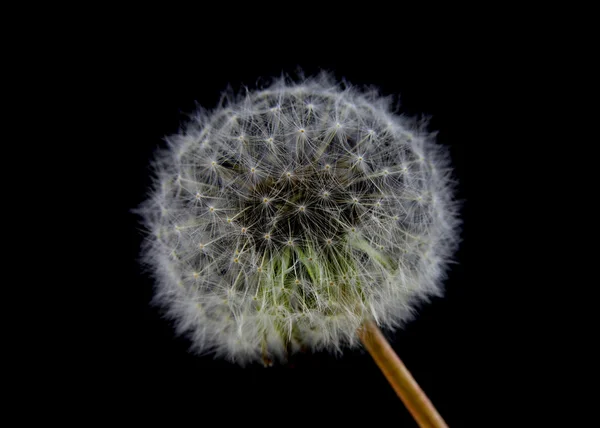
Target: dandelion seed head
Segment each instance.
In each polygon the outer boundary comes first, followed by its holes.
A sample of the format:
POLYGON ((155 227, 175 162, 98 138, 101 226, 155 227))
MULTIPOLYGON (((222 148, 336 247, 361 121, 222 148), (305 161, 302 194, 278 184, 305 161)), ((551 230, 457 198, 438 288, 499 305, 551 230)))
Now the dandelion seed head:
POLYGON ((342 87, 327 75, 296 81, 280 79, 266 87, 240 95, 211 112, 199 111, 180 134, 170 137, 169 148, 157 154, 155 181, 150 197, 138 210, 148 231, 148 245, 144 247, 145 260, 153 269, 157 281, 156 299, 177 323, 178 332, 188 333, 196 352, 214 352, 238 363, 284 361, 289 353, 300 348, 335 351, 358 344, 357 328, 371 318, 384 328, 397 328, 410 318, 416 304, 442 292, 441 282, 458 241, 459 218, 448 155, 421 123, 394 114, 387 98, 346 85, 342 87))

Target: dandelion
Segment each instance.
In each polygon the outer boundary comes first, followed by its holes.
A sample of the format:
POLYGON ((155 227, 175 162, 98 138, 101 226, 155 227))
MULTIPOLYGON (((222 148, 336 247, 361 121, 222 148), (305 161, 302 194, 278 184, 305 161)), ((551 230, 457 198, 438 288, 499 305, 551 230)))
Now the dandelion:
POLYGON ((412 317, 415 304, 442 293, 441 282, 457 242, 459 223, 447 155, 421 123, 393 114, 389 99, 347 85, 341 88, 327 74, 297 82, 281 79, 264 88, 232 98, 212 112, 200 110, 180 133, 168 138, 169 148, 157 154, 154 186, 148 199, 139 209, 149 234, 144 259, 153 269, 157 284, 155 299, 177 323, 177 331, 189 333, 195 351, 211 352, 239 363, 284 361, 300 348, 338 352, 358 345, 375 326, 394 330, 412 317))

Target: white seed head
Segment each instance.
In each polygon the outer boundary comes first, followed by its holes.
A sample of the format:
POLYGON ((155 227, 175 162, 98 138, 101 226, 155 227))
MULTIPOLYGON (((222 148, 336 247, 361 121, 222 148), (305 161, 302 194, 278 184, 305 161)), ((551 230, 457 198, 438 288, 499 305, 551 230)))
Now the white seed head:
POLYGON ((373 93, 338 85, 327 75, 296 82, 282 79, 263 89, 244 94, 211 112, 200 111, 180 134, 169 138, 169 149, 157 154, 155 183, 151 196, 139 209, 148 232, 148 244, 144 249, 145 260, 153 268, 157 283, 156 299, 177 322, 178 332, 188 332, 197 352, 213 351, 237 362, 285 360, 288 354, 302 348, 337 351, 358 344, 357 329, 370 318, 385 328, 395 328, 410 318, 415 304, 441 292, 441 281, 458 240, 459 223, 447 153, 419 123, 393 114, 388 100, 373 93))

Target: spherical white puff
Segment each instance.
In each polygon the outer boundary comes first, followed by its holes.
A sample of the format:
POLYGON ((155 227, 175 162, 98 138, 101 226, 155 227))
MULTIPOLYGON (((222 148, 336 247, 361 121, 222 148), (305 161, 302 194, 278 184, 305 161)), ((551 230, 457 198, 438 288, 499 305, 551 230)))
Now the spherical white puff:
POLYGON ((145 261, 152 267, 157 281, 156 299, 177 322, 178 332, 189 332, 196 352, 214 352, 236 362, 285 360, 289 353, 301 348, 337 351, 357 343, 357 328, 367 319, 373 319, 381 326, 393 328, 410 318, 415 303, 441 293, 441 280, 458 240, 459 222, 447 154, 421 124, 393 114, 388 99, 347 86, 341 88, 326 74, 299 82, 279 79, 266 88, 227 100, 213 112, 199 111, 180 134, 168 138, 169 148, 158 153, 155 163, 155 181, 150 198, 139 209, 148 232, 148 243, 144 248, 145 261))

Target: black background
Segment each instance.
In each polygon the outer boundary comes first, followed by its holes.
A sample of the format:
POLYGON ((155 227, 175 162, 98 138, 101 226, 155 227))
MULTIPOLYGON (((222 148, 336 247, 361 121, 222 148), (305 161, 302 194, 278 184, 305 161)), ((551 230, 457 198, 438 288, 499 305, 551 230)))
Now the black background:
POLYGON ((330 424, 338 425, 363 421, 369 425, 416 426, 366 351, 347 351, 341 358, 323 353, 296 356, 286 366, 241 368, 211 357, 191 355, 186 337, 175 337, 171 326, 149 302, 153 292, 152 279, 141 272, 138 260, 143 234, 137 217, 130 211, 146 198, 153 151, 163 145, 163 136, 176 133, 197 104, 213 109, 228 84, 238 91, 245 85, 252 89, 261 77, 279 76, 282 72, 294 75, 299 66, 307 76, 325 69, 355 85, 376 85, 384 95, 400 95, 401 114, 431 116, 430 129, 438 132, 438 142, 449 147, 458 187, 457 198, 462 201, 462 242, 445 281, 445 296, 421 307, 417 318, 400 331, 387 334, 395 350, 451 427, 497 426, 506 406, 503 391, 508 323, 497 313, 511 309, 503 281, 502 265, 495 259, 506 239, 498 222, 497 196, 501 191, 495 172, 497 165, 493 148, 500 144, 498 115, 510 94, 507 76, 513 75, 513 63, 504 62, 502 49, 479 41, 472 35, 450 40, 440 36, 427 41, 415 36, 401 46, 381 43, 377 37, 363 40, 343 49, 327 42, 322 49, 257 44, 195 43, 134 35, 101 47, 99 59, 88 64, 95 70, 84 86, 90 88, 103 112, 98 150, 105 161, 102 180, 108 201, 103 214, 111 232, 104 237, 111 242, 109 256, 104 258, 102 282, 110 281, 110 287, 101 287, 94 300, 101 305, 101 318, 95 321, 102 331, 101 341, 90 341, 91 350, 73 359, 91 361, 82 373, 92 373, 93 380, 86 378, 86 386, 98 390, 92 401, 99 403, 98 414, 123 420, 150 420, 160 415, 207 425, 206 417, 226 425, 236 418, 255 425, 330 424))

